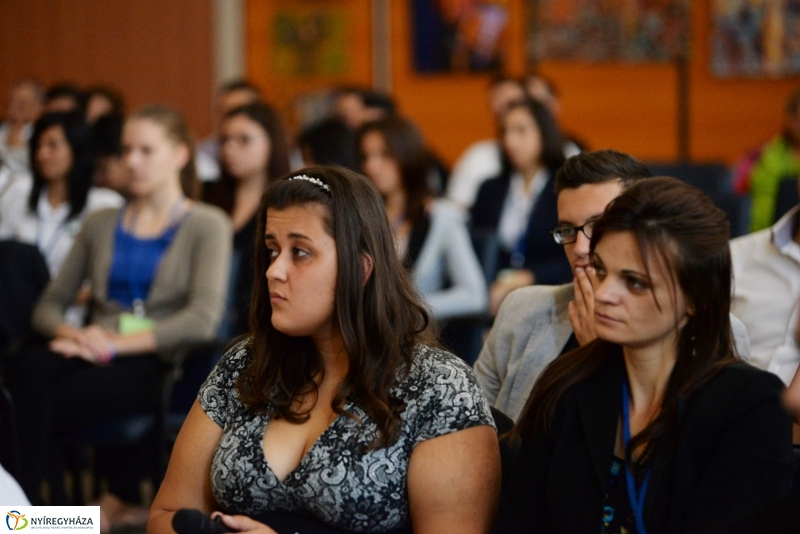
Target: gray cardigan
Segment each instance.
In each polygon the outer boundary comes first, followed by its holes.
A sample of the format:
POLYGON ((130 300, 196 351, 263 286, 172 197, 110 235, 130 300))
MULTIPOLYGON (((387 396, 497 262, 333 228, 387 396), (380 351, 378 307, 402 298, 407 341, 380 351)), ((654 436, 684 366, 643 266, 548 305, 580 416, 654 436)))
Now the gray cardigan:
MULTIPOLYGON (((175 236, 158 265, 154 279, 144 304, 148 318, 154 320, 153 332, 159 351, 174 349, 182 343, 213 340, 222 317, 229 274, 232 240, 232 228, 228 217, 220 209, 201 203, 194 203, 181 223, 175 236)), ((64 320, 64 312, 73 301, 84 280, 89 280, 92 294, 91 311, 92 322, 110 330, 118 331, 119 315, 129 310, 107 297, 108 281, 113 252, 115 227, 120 213, 119 209, 97 211, 86 220, 59 274, 47 287, 36 306, 32 318, 33 327, 44 336, 52 339, 56 329, 64 320)))
MULTIPOLYGON (((474 367, 478 379, 491 405, 517 422, 536 381, 544 370, 562 351, 573 332, 568 313, 568 304, 575 297, 572 283, 558 286, 528 286, 512 292, 504 301, 488 337, 474 367)), ((731 324, 737 351, 744 361, 749 361, 750 344, 745 325, 731 314, 731 324)))

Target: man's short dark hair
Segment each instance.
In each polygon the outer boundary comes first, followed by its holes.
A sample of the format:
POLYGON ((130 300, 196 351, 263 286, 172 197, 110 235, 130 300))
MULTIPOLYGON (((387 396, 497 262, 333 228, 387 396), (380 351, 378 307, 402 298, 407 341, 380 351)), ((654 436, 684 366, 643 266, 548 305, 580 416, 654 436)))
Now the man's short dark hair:
POLYGON ((396 114, 396 105, 393 99, 388 95, 384 93, 376 91, 365 91, 361 94, 364 105, 368 108, 373 108, 381 110, 385 115, 390 116, 396 114))
POLYGON ((218 88, 218 94, 225 95, 237 91, 247 91, 251 92, 260 98, 260 90, 251 82, 245 79, 235 79, 224 83, 218 88))
POLYGON ((653 177, 650 169, 644 164, 632 156, 614 150, 606 149, 589 152, 583 152, 568 159, 557 171, 555 181, 556 195, 565 189, 576 189, 585 184, 598 184, 620 179, 625 188, 637 180, 644 178, 653 177))

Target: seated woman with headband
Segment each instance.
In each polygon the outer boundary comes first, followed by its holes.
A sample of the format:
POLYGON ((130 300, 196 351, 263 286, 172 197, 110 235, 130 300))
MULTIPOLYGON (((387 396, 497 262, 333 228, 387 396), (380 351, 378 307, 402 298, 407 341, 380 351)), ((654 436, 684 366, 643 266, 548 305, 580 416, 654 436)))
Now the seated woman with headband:
POLYGON ((339 531, 368 532, 408 531, 480 533, 489 531, 499 488, 499 449, 492 416, 471 369, 456 357, 436 347, 429 334, 428 316, 395 252, 391 231, 379 194, 364 177, 337 167, 311 167, 269 186, 261 204, 255 256, 255 283, 250 323, 251 336, 229 350, 207 380, 178 437, 166 476, 151 509, 148 532, 169 533, 174 512, 187 507, 221 515, 225 527, 233 531, 272 532, 274 513, 294 511, 339 531))

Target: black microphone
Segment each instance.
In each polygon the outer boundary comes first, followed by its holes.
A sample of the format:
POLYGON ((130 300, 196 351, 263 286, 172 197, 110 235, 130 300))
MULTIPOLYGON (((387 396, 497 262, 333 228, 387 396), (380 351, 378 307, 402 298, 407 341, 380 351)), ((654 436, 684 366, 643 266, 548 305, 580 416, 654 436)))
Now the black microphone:
POLYGON ((227 534, 231 532, 228 527, 223 524, 220 516, 212 520, 207 514, 195 509, 184 508, 177 511, 173 517, 172 522, 172 526, 177 534, 227 534))

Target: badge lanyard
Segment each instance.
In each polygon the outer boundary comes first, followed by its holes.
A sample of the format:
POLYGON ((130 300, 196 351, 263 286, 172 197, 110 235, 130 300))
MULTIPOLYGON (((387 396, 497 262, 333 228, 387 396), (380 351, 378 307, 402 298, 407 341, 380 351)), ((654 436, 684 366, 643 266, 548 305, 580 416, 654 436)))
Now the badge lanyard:
MULTIPOLYGON (((637 492, 633 475, 627 461, 625 463, 625 470, 628 494, 630 503, 633 511, 637 529, 637 534, 646 534, 643 518, 645 497, 651 473, 649 467, 641 486, 640 490, 637 492)), ((627 380, 623 379, 622 388, 623 396, 622 403, 623 425, 623 434, 624 448, 627 456, 628 445, 631 438, 629 420, 629 397, 627 384, 627 380)))
MULTIPOLYGON (((144 305, 144 301, 146 297, 146 283, 136 283, 134 260, 132 256, 127 263, 129 289, 132 299, 133 314, 138 318, 144 318, 146 314, 144 305)), ((179 219, 181 209, 186 198, 182 194, 175 202, 168 215, 169 222, 167 226, 167 232, 179 219)), ((138 211, 131 213, 131 219, 129 225, 129 231, 132 237, 138 217, 138 211)))

